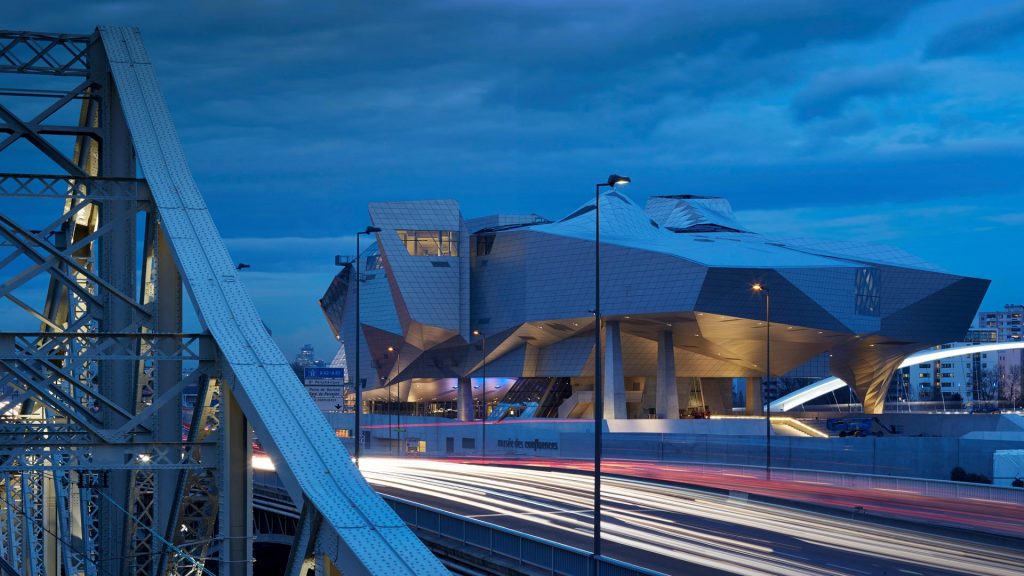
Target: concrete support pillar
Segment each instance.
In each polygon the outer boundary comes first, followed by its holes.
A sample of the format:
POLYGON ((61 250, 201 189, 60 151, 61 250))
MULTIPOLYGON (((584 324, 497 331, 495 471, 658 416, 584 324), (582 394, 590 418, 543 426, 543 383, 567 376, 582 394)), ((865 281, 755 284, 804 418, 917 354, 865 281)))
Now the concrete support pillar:
POLYGON ((672 331, 663 331, 658 338, 656 405, 656 414, 658 419, 679 419, 679 398, 674 356, 674 340, 672 331))
POLYGON ((604 398, 604 419, 626 419, 627 415, 620 326, 619 321, 607 321, 605 328, 604 380, 603 388, 604 398))
POLYGON ((474 420, 474 406, 471 379, 467 377, 460 377, 458 381, 457 396, 458 416, 459 421, 467 422, 474 420))
POLYGON ((761 379, 756 377, 746 378, 746 415, 764 415, 761 379))

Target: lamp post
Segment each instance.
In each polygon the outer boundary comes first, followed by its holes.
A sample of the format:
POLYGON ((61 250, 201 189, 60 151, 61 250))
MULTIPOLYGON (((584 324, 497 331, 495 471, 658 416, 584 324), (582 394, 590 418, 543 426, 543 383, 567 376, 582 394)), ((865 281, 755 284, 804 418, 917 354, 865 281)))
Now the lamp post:
POLYGON ((398 405, 396 411, 396 433, 398 441, 398 457, 401 458, 405 449, 402 442, 401 414, 404 402, 401 392, 401 376, 402 368, 400 362, 400 350, 396 351, 397 381, 397 396, 396 400, 398 405))
POLYGON ((482 365, 481 369, 482 373, 481 396, 482 402, 481 429, 481 459, 484 459, 486 455, 486 428, 487 412, 486 389, 486 372, 487 358, 486 335, 482 334, 480 330, 477 329, 472 331, 472 336, 482 337, 481 351, 482 349, 482 365))
POLYGON ((362 437, 361 432, 362 394, 363 383, 360 378, 361 321, 360 316, 360 298, 362 278, 360 269, 361 260, 360 237, 380 232, 380 228, 368 225, 364 230, 356 233, 355 283, 356 287, 355 320, 355 369, 354 373, 355 397, 354 431, 355 439, 354 458, 357 469, 360 461, 362 437))
MULTIPOLYGON (((389 422, 389 454, 391 453, 394 442, 392 433, 393 429, 391 424, 392 420, 392 414, 394 411, 394 401, 392 401, 391 386, 387 381, 387 377, 385 375, 385 382, 388 387, 389 409, 388 408, 389 422)), ((401 370, 400 363, 400 352, 396 357, 396 366, 398 367, 399 375, 401 370)), ((388 346, 387 350, 388 354, 397 352, 395 346, 388 346)), ((397 422, 399 430, 398 435, 400 441, 400 411, 397 412, 397 422)), ((396 400, 400 401, 401 396, 399 387, 396 400)), ((399 449, 399 458, 401 455, 401 450, 399 449)))
POLYGON ((594 409, 594 500, 593 553, 595 561, 595 575, 598 571, 598 559, 601 555, 601 464, 604 414, 601 360, 600 255, 600 196, 601 188, 627 184, 632 181, 629 177, 611 174, 606 181, 595 185, 595 288, 594 292, 595 302, 594 314, 595 320, 594 409))
POLYGON ((754 283, 751 288, 756 293, 763 294, 765 301, 766 343, 766 355, 765 382, 763 390, 763 398, 766 414, 766 479, 770 481, 771 475, 771 410, 769 394, 771 374, 770 361, 770 292, 768 288, 760 283, 754 283))

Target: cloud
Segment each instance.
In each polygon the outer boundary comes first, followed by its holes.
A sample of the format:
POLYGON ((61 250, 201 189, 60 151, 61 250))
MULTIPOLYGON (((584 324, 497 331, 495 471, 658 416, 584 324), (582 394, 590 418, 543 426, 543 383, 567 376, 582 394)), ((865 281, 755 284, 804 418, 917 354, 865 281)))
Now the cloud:
POLYGON ((925 59, 937 59, 984 53, 996 50, 1013 40, 1024 35, 1024 3, 1019 3, 991 12, 986 15, 957 24, 932 38, 925 49, 924 55, 925 59))
POLYGON ((289 358, 304 344, 312 344, 316 347, 319 357, 328 359, 336 352, 337 345, 320 309, 318 303, 336 270, 314 271, 280 271, 270 272, 254 269, 244 271, 241 278, 264 322, 270 329, 274 338, 289 358))
POLYGON ((1011 212, 1007 213, 994 215, 989 218, 991 221, 1002 224, 1011 225, 1024 225, 1024 212, 1011 212))
MULTIPOLYGON (((236 262, 244 262, 252 267, 244 272, 247 276, 259 272, 291 274, 296 273, 313 273, 330 276, 337 272, 335 261, 336 255, 345 258, 353 256, 355 251, 355 236, 329 237, 290 237, 247 237, 225 238, 225 243, 236 262)), ((370 244, 364 241, 363 249, 370 244)))
POLYGON ((851 100, 862 98, 878 99, 922 89, 922 75, 912 68, 904 65, 875 68, 834 70, 817 76, 795 96, 791 104, 794 117, 801 123, 816 119, 840 116, 851 100))
POLYGON ((337 250, 354 247, 355 240, 354 236, 324 237, 298 237, 294 236, 278 237, 243 237, 223 238, 229 249, 265 252, 274 251, 296 254, 307 253, 313 251, 326 251, 337 250))
POLYGON ((524 109, 564 110, 582 105, 593 109, 609 102, 653 103, 668 94, 706 97, 790 76, 791 68, 772 59, 810 48, 869 38, 892 28, 922 2, 906 1, 887 2, 884 6, 852 1, 824 2, 785 0, 768 3, 753 3, 740 0, 723 0, 712 3, 672 1, 633 3, 628 10, 616 10, 617 4, 611 3, 606 11, 582 3, 566 3, 570 8, 548 11, 539 24, 516 29, 515 47, 484 102, 524 109), (615 26, 608 28, 609 14, 613 14, 615 26))
MULTIPOLYGON (((468 218, 492 212, 566 214, 586 199, 595 178, 614 170, 634 176, 633 195, 690 193, 728 196, 738 208, 830 207, 858 200, 900 213, 895 205, 1011 193, 1024 181, 1021 82, 1015 68, 1021 54, 1007 52, 998 63, 984 59, 917 61, 936 30, 954 31, 967 8, 907 0, 881 2, 797 0, 639 1, 458 0, 370 2, 240 0, 163 2, 40 0, 4 3, 5 28, 88 33, 96 24, 139 25, 197 182, 236 261, 252 264, 242 278, 259 283, 267 322, 279 334, 299 332, 291 308, 315 301, 335 271, 334 256, 355 251, 348 233, 367 225, 367 202, 445 197, 457 199, 468 218), (284 282, 271 286, 258 274, 283 274, 284 282)), ((831 223, 851 233, 900 234, 892 219, 855 214, 833 213, 831 223)), ((1008 227, 986 221, 1001 242, 1008 227)), ((302 322, 323 324, 314 307, 302 322)), ((1013 33, 997 26, 1006 42, 1013 33)))
POLYGON ((955 203, 932 200, 904 201, 866 204, 860 203, 829 206, 814 206, 768 209, 737 210, 737 219, 752 231, 779 238, 800 237, 852 240, 862 242, 889 242, 895 245, 916 245, 922 242, 933 244, 940 238, 939 246, 952 240, 950 235, 980 227, 990 227, 993 222, 1009 227, 1024 220, 1024 213, 1001 214, 1002 207, 1017 196, 992 196, 955 203))

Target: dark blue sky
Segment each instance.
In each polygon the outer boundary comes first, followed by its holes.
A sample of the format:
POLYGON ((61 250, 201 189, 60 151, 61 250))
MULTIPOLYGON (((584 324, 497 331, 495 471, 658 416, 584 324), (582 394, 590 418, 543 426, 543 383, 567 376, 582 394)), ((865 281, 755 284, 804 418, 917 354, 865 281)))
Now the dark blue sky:
POLYGON ((365 2, 293 1, 142 2, 93 0, 5 3, 5 28, 83 33, 98 24, 137 25, 143 33, 197 180, 236 259, 253 264, 244 277, 262 312, 289 356, 304 342, 315 343, 321 356, 333 355, 332 338, 315 304, 333 273, 333 254, 353 252, 351 233, 365 225, 367 201, 445 197, 457 199, 468 217, 501 210, 560 217, 584 202, 594 183, 613 171, 634 177, 629 192, 638 202, 652 194, 687 193, 727 196, 745 224, 764 233, 873 241, 900 246, 953 272, 993 279, 985 307, 1024 300, 1024 271, 1019 256, 1024 219, 1024 2, 970 0, 958 2, 781 0, 776 2, 463 0, 365 2))

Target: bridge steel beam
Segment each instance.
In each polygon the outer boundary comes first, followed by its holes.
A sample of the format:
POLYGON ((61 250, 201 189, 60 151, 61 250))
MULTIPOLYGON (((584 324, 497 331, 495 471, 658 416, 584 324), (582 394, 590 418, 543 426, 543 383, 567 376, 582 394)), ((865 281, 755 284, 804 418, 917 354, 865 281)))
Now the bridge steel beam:
POLYGON ((350 575, 443 574, 447 572, 362 478, 261 322, 190 173, 137 29, 102 26, 90 35, 0 31, 0 79, 19 79, 30 86, 0 89, 4 98, 49 99, 45 106, 0 106, 0 154, 36 155, 21 172, 0 174, 0 306, 23 319, 0 333, 0 571, 29 575, 208 575, 207 561, 217 560, 222 575, 251 575, 253 529, 251 452, 253 435, 272 458, 292 500, 305 511, 291 570, 313 566, 350 575), (182 334, 184 309, 195 310, 202 332, 182 334), (78 126, 66 125, 63 112, 77 112, 78 126), (52 82, 32 83, 39 74, 58 78, 52 82), (48 173, 34 172, 40 163, 55 167, 48 173), (29 118, 18 115, 25 109, 42 110, 29 118), (54 89, 64 77, 67 87, 54 89))

